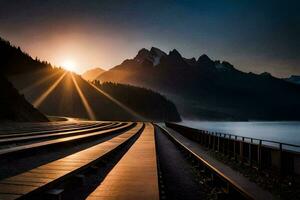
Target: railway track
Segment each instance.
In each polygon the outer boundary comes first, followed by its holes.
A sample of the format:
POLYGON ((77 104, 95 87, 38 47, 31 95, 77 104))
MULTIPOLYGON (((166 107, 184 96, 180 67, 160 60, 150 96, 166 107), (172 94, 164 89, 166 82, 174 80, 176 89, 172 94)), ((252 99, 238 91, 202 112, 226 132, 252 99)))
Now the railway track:
MULTIPOLYGON (((155 132, 154 126, 158 127, 169 139, 191 159, 206 176, 210 178, 215 186, 222 189, 227 198, 250 199, 259 199, 217 168, 195 152, 193 148, 178 139, 168 130, 162 126, 139 122, 102 122, 98 121, 88 122, 75 122, 64 122, 43 124, 21 124, 14 130, 11 124, 0 128, 0 162, 8 162, 19 159, 24 160, 29 156, 31 161, 35 155, 44 154, 48 152, 56 151, 75 146, 82 146, 54 159, 44 160, 10 176, 4 176, 0 183, 0 200, 17 199, 89 199, 162 199, 164 185, 161 185, 158 160, 165 162, 158 158, 159 154, 156 147, 155 134, 163 134, 155 132), (83 191, 82 194, 76 194, 72 191, 83 191), (91 180, 97 179, 96 184, 91 180), (84 143, 91 143, 84 147, 84 143), (33 127, 31 132, 30 125, 33 127)), ((44 156, 37 156, 39 160, 44 156)), ((167 181, 170 185, 172 182, 167 181)), ((22 163, 17 165, 22 166, 22 163)))

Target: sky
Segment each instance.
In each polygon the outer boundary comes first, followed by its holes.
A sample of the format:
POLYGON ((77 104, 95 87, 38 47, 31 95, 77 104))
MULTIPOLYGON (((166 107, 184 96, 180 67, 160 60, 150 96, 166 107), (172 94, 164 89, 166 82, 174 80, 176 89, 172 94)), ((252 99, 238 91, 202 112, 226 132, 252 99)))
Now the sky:
POLYGON ((81 73, 90 68, 99 67, 107 69, 119 64, 124 60, 135 56, 140 48, 158 47, 168 53, 171 49, 177 49, 184 57, 191 58, 206 54, 213 59, 229 61, 242 71, 260 73, 267 71, 278 77, 286 77, 292 74, 300 74, 300 17, 299 13, 300 3, 296 0, 258 0, 152 0, 146 1, 140 0, 31 0, 0 0, 0 36, 27 52, 32 56, 48 61, 55 65, 74 65, 76 72, 81 73))

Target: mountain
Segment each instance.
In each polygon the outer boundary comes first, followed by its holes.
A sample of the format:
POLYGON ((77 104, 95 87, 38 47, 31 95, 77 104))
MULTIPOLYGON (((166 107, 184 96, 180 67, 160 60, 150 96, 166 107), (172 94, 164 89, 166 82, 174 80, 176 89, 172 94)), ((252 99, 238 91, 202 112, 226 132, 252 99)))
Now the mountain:
POLYGON ((296 84, 300 84, 300 76, 296 75, 293 75, 288 78, 284 79, 285 80, 292 83, 296 84))
MULTIPOLYGON (((123 104, 81 77, 73 73, 52 66, 48 63, 37 59, 33 59, 27 54, 23 52, 19 48, 11 46, 9 42, 1 40, 0 44, 1 54, 0 60, 1 66, 1 74, 4 74, 20 93, 24 95, 27 100, 42 112, 48 115, 65 116, 102 120, 135 121, 144 119, 141 113, 132 112, 132 109, 125 106, 123 104), (7 57, 2 55, 9 55, 7 57)), ((161 119, 162 118, 147 118, 147 120, 154 121, 161 119)), ((136 96, 129 96, 128 99, 134 99, 136 96)), ((178 119, 176 114, 173 119, 178 119)), ((171 112, 168 116, 171 120, 171 112)))
POLYGON ((183 57, 176 49, 172 50, 168 54, 156 48, 152 47, 150 50, 146 49, 141 49, 133 59, 128 59, 104 73, 96 79, 102 82, 115 82, 145 87, 158 91, 174 101, 180 113, 185 118, 224 120, 292 120, 300 119, 300 87, 296 85, 274 77, 268 73, 259 74, 247 73, 238 70, 227 61, 212 60, 206 55, 201 55, 198 59, 192 58, 188 59, 183 57))
POLYGON ((102 74, 103 73, 106 71, 100 68, 94 68, 89 70, 88 70, 81 75, 84 79, 88 81, 92 81, 102 74))
MULTIPOLYGON (((97 89, 94 85, 84 80, 80 76, 70 72, 66 72, 63 70, 53 69, 53 72, 41 71, 34 72, 12 76, 9 78, 14 82, 16 86, 25 96, 31 103, 44 113, 51 115, 57 115, 104 120, 138 121, 145 120, 145 116, 137 111, 132 112, 133 108, 126 106, 122 100, 118 100, 111 95, 100 88, 97 89)), ((147 118, 146 120, 157 121, 161 119, 156 116, 152 118, 147 118)), ((130 95, 128 97, 129 101, 132 101, 137 97, 130 95)), ((170 119, 177 121, 177 114, 172 118, 170 113, 170 119)))
POLYGON ((9 121, 30 122, 44 122, 48 121, 47 117, 46 117, 25 100, 24 96, 21 96, 18 92, 8 80, 2 75, 0 75, 0 89, 3 95, 0 96, 0 121, 9 121))
POLYGON ((125 110, 117 104, 109 99, 102 93, 98 91, 89 83, 76 74, 57 69, 53 69, 53 72, 43 71, 30 72, 9 77, 10 79, 27 99, 41 111, 47 115, 76 117, 80 118, 104 120, 138 120, 138 118, 125 110))

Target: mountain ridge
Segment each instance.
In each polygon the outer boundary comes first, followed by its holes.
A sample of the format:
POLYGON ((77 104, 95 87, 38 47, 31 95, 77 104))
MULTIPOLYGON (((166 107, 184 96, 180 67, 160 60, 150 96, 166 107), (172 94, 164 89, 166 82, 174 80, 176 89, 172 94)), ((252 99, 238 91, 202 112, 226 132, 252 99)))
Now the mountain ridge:
POLYGON ((95 67, 97 68, 93 68, 86 71, 81 75, 84 79, 88 81, 92 81, 98 77, 99 76, 107 70, 105 70, 99 67, 95 67))
POLYGON ((153 53, 149 50, 145 49, 141 49, 133 59, 128 59, 99 76, 97 79, 103 82, 115 82, 145 87, 158 91, 173 100, 179 109, 186 117, 191 118, 211 119, 206 112, 220 114, 220 120, 234 118, 250 120, 289 120, 300 119, 299 109, 300 105, 300 87, 277 78, 269 74, 260 74, 248 73, 240 71, 227 61, 212 60, 205 54, 199 56, 195 63, 193 58, 189 59, 182 57, 179 52, 175 49, 167 53, 163 52, 158 64, 154 65, 153 53), (279 95, 278 91, 282 92, 279 95))
POLYGON ((24 97, 25 96, 20 95, 14 86, 2 75, 0 75, 0 87, 1 91, 5 94, 0 97, 0 121, 8 121, 29 122, 47 122, 48 120, 46 116, 45 116, 36 109, 29 103, 27 101, 24 97))
MULTIPOLYGON (((120 107, 120 102, 115 101, 110 97, 106 95, 101 91, 98 91, 93 84, 85 80, 80 76, 74 73, 65 70, 61 68, 53 67, 50 63, 37 59, 33 59, 19 48, 13 46, 8 42, 3 39, 0 43, 0 49, 2 54, 0 56, 0 62, 4 63, 1 67, 1 75, 6 76, 8 80, 12 83, 17 90, 31 103, 42 112, 48 115, 59 116, 66 116, 90 119, 105 120, 130 121, 141 121, 141 117, 127 111, 129 110, 121 106, 120 107), (7 57, 2 55, 10 55, 7 57)), ((164 116, 159 113, 156 115, 148 115, 153 117, 146 120, 170 120, 174 119, 176 121, 180 120, 176 109, 172 107, 173 110, 167 110, 171 111, 166 119, 162 119, 164 116)), ((145 109, 149 109, 148 114, 153 110, 145 106, 145 109)), ((36 110, 30 104, 29 104, 32 110, 36 110)), ((130 99, 134 98, 134 95, 127 98, 130 99)), ((16 107, 19 105, 13 105, 16 107)))

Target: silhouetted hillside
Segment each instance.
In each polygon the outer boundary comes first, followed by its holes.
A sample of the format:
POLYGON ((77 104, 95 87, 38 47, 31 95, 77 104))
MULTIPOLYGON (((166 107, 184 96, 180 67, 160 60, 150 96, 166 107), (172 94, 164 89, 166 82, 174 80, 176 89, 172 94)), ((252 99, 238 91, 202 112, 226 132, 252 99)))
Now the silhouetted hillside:
POLYGON ((98 81, 94 81, 93 84, 113 97, 122 103, 143 116, 149 119, 153 119, 163 121, 181 121, 180 116, 174 104, 163 96, 151 90, 139 87, 130 86, 130 85, 119 84, 108 82, 102 84, 98 81))
MULTIPOLYGON (((54 72, 49 73, 49 71, 40 71, 12 76, 10 78, 31 103, 37 106, 38 109, 49 115, 57 115, 86 118, 93 118, 89 115, 88 108, 91 110, 96 119, 101 120, 112 120, 135 121, 145 120, 146 116, 132 108, 132 112, 110 97, 105 95, 102 90, 98 91, 95 86, 94 86, 77 75, 63 70, 56 69, 54 72)), ((146 120, 160 120, 159 115, 154 114, 151 116, 149 114, 146 120)), ((135 95, 130 98, 134 99, 135 95)))
POLYGON ((94 119, 93 116, 89 115, 88 108, 95 114, 93 114, 96 120, 119 120, 130 121, 141 120, 140 118, 128 112, 98 91, 89 83, 77 75, 63 70, 57 70, 54 72, 49 73, 49 71, 46 70, 40 71, 12 76, 10 78, 23 95, 24 94, 27 99, 40 110, 48 115, 56 115, 94 119))
POLYGON ((25 98, 18 93, 18 92, 9 81, 6 80, 3 75, 0 75, 0 90, 2 94, 0 97, 0 121, 9 121, 30 122, 41 122, 48 121, 48 119, 41 113, 25 100, 25 98))
POLYGON ((236 69, 228 62, 213 61, 206 55, 202 55, 196 60, 195 58, 187 59, 182 57, 178 51, 174 49, 167 54, 156 48, 151 48, 151 50, 141 49, 135 58, 126 60, 121 64, 100 75, 97 79, 103 82, 117 82, 150 88, 165 95, 175 103, 181 115, 191 118, 214 119, 246 119, 269 120, 293 120, 300 119, 300 87, 296 85, 274 77, 267 73, 260 74, 246 73, 240 71, 236 69))
POLYGON ((9 75, 21 73, 25 73, 31 71, 46 69, 51 69, 52 67, 49 63, 36 59, 32 59, 29 55, 21 51, 20 47, 15 47, 11 45, 8 41, 6 41, 1 38, 0 39, 0 61, 1 65, 0 72, 3 74, 9 75))
POLYGON ((92 81, 102 74, 103 73, 106 71, 100 68, 94 68, 89 70, 88 70, 81 75, 84 79, 88 81, 92 81))
MULTIPOLYGON (((67 72, 62 69, 53 67, 48 63, 39 61, 38 59, 32 59, 28 54, 24 53, 18 48, 12 46, 7 42, 1 39, 0 43, 1 53, 1 74, 6 74, 10 80, 20 92, 20 93, 25 95, 26 99, 42 112, 48 115, 56 115, 104 120, 110 120, 139 121, 144 119, 144 117, 135 111, 120 105, 119 102, 106 95, 101 91, 97 90, 95 86, 73 73, 67 72)), ((148 111, 149 120, 161 120, 161 115, 154 113, 152 116, 148 111)), ((163 98, 161 103, 166 103, 163 98)), ((178 119, 178 115, 174 115, 176 119, 178 119)))

